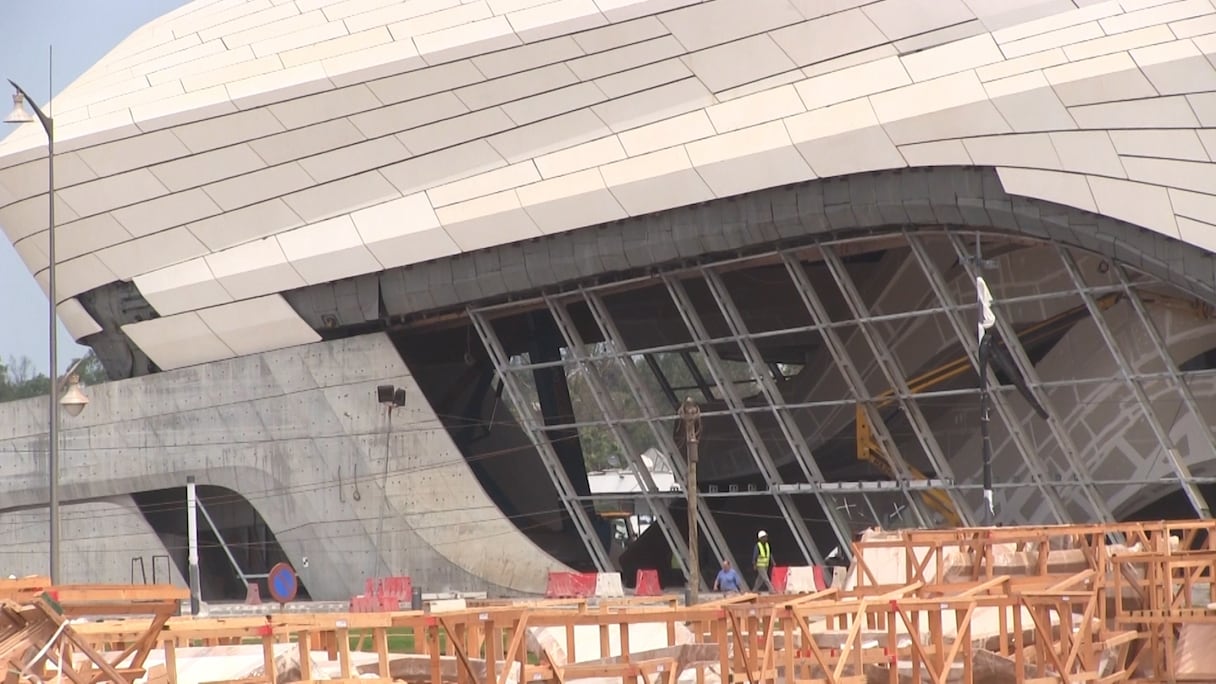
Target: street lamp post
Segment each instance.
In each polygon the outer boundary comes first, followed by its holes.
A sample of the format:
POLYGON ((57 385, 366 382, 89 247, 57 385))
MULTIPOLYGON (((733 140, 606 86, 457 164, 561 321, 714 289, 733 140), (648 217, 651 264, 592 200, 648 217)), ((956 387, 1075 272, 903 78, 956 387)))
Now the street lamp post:
POLYGON ((44 113, 20 86, 9 80, 14 89, 12 113, 5 119, 6 123, 30 123, 37 118, 46 132, 48 143, 48 288, 49 314, 49 346, 51 389, 49 397, 48 469, 49 473, 49 574, 52 584, 58 584, 60 564, 59 554, 60 536, 58 453, 59 425, 59 385, 57 373, 57 340, 55 227, 54 176, 54 127, 52 118, 44 113), (33 116, 24 108, 27 103, 33 111, 33 116))
POLYGON ((700 409, 691 397, 687 397, 678 412, 683 424, 688 459, 686 491, 687 499, 689 563, 688 575, 689 605, 698 604, 701 579, 701 570, 699 562, 699 545, 697 524, 698 484, 697 466, 699 459, 699 437, 701 424, 700 409))

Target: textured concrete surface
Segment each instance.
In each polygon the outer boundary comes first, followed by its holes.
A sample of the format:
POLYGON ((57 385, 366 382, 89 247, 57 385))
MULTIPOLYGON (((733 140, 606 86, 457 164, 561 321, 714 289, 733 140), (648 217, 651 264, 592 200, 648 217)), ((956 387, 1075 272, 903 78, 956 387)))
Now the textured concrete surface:
MULTIPOLYGON (((315 599, 341 600, 361 591, 365 576, 408 573, 426 591, 543 592, 548 570, 564 570, 506 519, 485 494, 412 381, 400 357, 384 335, 373 335, 260 354, 88 388, 92 404, 79 418, 64 418, 61 480, 64 501, 80 501, 184 485, 187 476, 240 493, 260 512, 291 559, 309 556, 310 567, 299 572, 315 599), (407 388, 407 406, 394 412, 391 429, 374 391, 381 382, 407 388)), ((4 510, 46 505, 44 399, 0 404, 0 481, 5 482, 4 510)), ((101 534, 96 546, 156 547, 146 528, 139 529, 134 513, 92 520, 94 526, 72 534, 101 534)), ((90 576, 91 581, 128 581, 129 552, 116 550, 104 566, 95 566, 96 554, 78 555, 65 548, 64 563, 70 577, 90 576)), ((18 541, 13 553, 42 554, 42 537, 22 537, 22 528, 0 528, 0 541, 18 541)))
MULTIPOLYGON (((167 552, 158 535, 150 527, 129 496, 111 496, 102 499, 70 503, 61 507, 61 554, 65 561, 62 568, 64 583, 86 583, 100 581, 143 583, 146 577, 141 571, 140 560, 148 582, 174 583, 180 586, 186 584, 176 566, 162 558, 167 552)), ((48 508, 39 508, 0 511, 0 576, 46 574, 48 570, 48 508)))

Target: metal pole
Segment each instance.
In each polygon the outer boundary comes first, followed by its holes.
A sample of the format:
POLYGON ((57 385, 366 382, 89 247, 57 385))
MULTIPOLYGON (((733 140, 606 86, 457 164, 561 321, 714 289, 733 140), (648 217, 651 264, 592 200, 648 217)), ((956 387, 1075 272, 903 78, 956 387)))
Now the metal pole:
POLYGON ((984 502, 983 524, 990 526, 995 524, 995 515, 991 464, 992 456, 989 419, 988 363, 990 358, 993 341, 991 330, 995 324, 995 313, 992 309, 991 295, 984 279, 980 274, 983 268, 980 236, 977 231, 975 260, 978 315, 977 329, 978 343, 978 368, 980 399, 980 420, 983 498, 984 502))
POLYGON ((989 425, 989 414, 988 363, 992 341, 990 335, 985 335, 979 345, 979 373, 980 407, 980 427, 982 447, 982 480, 984 504, 984 514, 982 524, 986 526, 991 526, 995 524, 995 514, 993 496, 992 465, 992 452, 989 425))
POLYGON ((688 516, 688 541, 690 561, 689 575, 689 605, 696 605, 699 601, 699 592, 701 581, 701 570, 699 564, 697 518, 698 488, 697 467, 699 456, 698 449, 700 425, 700 409, 691 397, 687 397, 680 409, 680 417, 682 418, 686 443, 688 462, 687 510, 688 516))
POLYGON ((384 523, 389 496, 387 486, 391 448, 392 428, 391 428, 393 408, 391 404, 387 407, 387 425, 385 439, 384 466, 381 487, 381 503, 378 516, 376 539, 376 547, 374 553, 375 563, 372 576, 376 577, 382 562, 385 567, 385 577, 389 574, 390 569, 384 555, 383 535, 384 531, 384 523))
POLYGON ((187 495, 188 558, 189 572, 190 604, 191 615, 196 616, 200 613, 201 595, 199 564, 196 485, 194 476, 187 476, 187 495))
MULTIPOLYGON (((10 79, 9 82, 33 111, 47 134, 48 144, 48 291, 49 317, 49 371, 50 385, 49 394, 48 467, 49 490, 49 576, 52 584, 57 584, 60 578, 60 552, 59 477, 58 460, 59 392, 60 386, 57 368, 57 348, 56 273, 54 181, 54 126, 52 117, 42 111, 24 89, 10 79)), ((48 47, 48 90, 53 95, 53 49, 48 47)))
MULTIPOLYGON (((55 227, 54 135, 53 119, 41 110, 22 88, 10 80, 10 84, 18 91, 33 110, 47 134, 48 144, 48 248, 49 368, 50 387, 48 396, 49 408, 48 452, 49 508, 49 576, 52 584, 58 584, 60 577, 60 528, 58 460, 59 452, 59 405, 58 400, 59 380, 57 368, 57 310, 55 227)), ((53 48, 48 45, 48 94, 53 96, 53 48)))

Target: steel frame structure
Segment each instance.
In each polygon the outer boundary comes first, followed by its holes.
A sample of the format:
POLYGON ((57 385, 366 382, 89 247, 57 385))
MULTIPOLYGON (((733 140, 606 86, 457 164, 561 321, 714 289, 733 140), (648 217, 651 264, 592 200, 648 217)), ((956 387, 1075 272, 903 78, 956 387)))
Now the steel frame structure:
MULTIPOLYGON (((967 522, 974 513, 962 494, 979 490, 979 483, 958 481, 932 424, 918 405, 918 400, 977 396, 978 388, 910 389, 904 367, 878 325, 942 315, 973 371, 977 366, 977 345, 970 320, 976 305, 960 303, 926 241, 941 240, 939 253, 952 255, 973 283, 979 267, 956 231, 948 227, 932 231, 896 229, 908 253, 906 265, 924 277, 936 305, 886 313, 865 303, 852 275, 835 249, 850 242, 835 240, 672 269, 661 274, 578 286, 564 291, 467 309, 501 379, 514 412, 540 454, 597 567, 607 568, 607 558, 587 515, 586 504, 608 496, 577 496, 548 441, 555 428, 538 420, 513 374, 554 367, 580 368, 595 395, 595 416, 578 416, 560 429, 606 428, 635 470, 642 491, 630 497, 648 502, 687 576, 687 547, 666 504, 683 494, 659 491, 640 461, 641 450, 623 427, 644 424, 655 446, 668 455, 677 481, 686 486, 686 470, 672 433, 679 396, 655 359, 664 353, 678 356, 705 399, 720 399, 723 409, 702 408, 704 417, 729 417, 765 484, 760 490, 702 491, 706 499, 770 496, 807 562, 820 563, 824 560, 793 497, 814 496, 843 551, 850 548, 850 523, 837 511, 836 499, 860 496, 871 517, 879 517, 872 494, 897 495, 907 502, 915 525, 931 525, 919 493, 929 489, 944 489, 967 522), (828 482, 793 412, 815 409, 838 409, 861 405, 899 475, 893 480, 828 482), (787 402, 759 345, 769 337, 816 334, 840 372, 850 397, 787 402), (782 266, 811 323, 770 330, 750 329, 721 273, 763 259, 782 266), (640 286, 669 296, 690 341, 628 347, 603 295, 640 286), (495 334, 490 319, 536 308, 548 309, 568 349, 560 361, 512 363, 495 334), (878 374, 893 388, 887 396, 899 406, 915 439, 937 473, 928 480, 914 480, 853 356, 863 347, 846 345, 843 334, 856 334, 870 354, 866 371, 878 374), (819 254, 846 307, 849 320, 833 319, 807 273, 805 260, 819 254), (761 405, 746 405, 718 350, 735 344, 744 368, 764 401, 761 405), (604 390, 600 367, 613 363, 641 417, 626 416, 604 390), (694 304, 684 283, 703 282, 717 313, 726 324, 727 333, 711 337, 698 305, 694 304), (604 344, 591 355, 568 307, 585 304, 604 344), (771 449, 786 449, 806 482, 784 480, 771 449), (762 435, 753 419, 764 414, 773 416, 781 435, 762 435), (641 378, 648 370, 655 375, 654 389, 641 378)), ((1180 396, 1215 448, 1216 440, 1186 379, 1213 373, 1179 371, 1125 267, 1115 263, 1116 285, 1087 285, 1077 271, 1069 251, 1056 247, 1072 287, 997 299, 997 309, 1080 297, 1118 367, 1118 378, 1042 379, 1010 322, 998 314, 998 330, 1033 396, 1047 411, 1050 438, 1068 468, 1067 478, 1053 477, 1009 399, 1013 387, 997 385, 991 370, 992 404, 1008 431, 1009 445, 1021 459, 1056 522, 1073 522, 1068 502, 1081 502, 1095 521, 1108 522, 1116 518, 1096 488, 1109 485, 1160 484, 1149 480, 1096 478, 1084 469, 1079 451, 1047 393, 1049 389, 1123 383, 1131 389, 1192 504, 1202 517, 1211 517, 1197 485, 1216 484, 1216 476, 1194 476, 1181 460, 1139 383, 1164 379, 1180 396), (1114 293, 1127 298, 1166 367, 1164 371, 1137 371, 1128 365, 1098 310, 1096 298, 1114 293)), ((735 561, 709 506, 700 509, 698 520, 716 560, 735 561)), ((998 239, 1042 247, 1045 243, 999 235, 998 239)), ((994 489, 1010 491, 1027 483, 997 483, 994 489)), ((853 240, 864 245, 874 236, 853 240)))
POLYGON ((912 479, 897 445, 881 416, 875 409, 872 398, 838 334, 837 329, 829 325, 830 319, 827 310, 808 277, 802 262, 794 258, 786 252, 781 252, 780 256, 799 296, 812 319, 818 327, 825 344, 853 395, 854 403, 862 405, 878 439, 893 461, 900 475, 899 484, 901 491, 921 526, 926 526, 928 522, 928 513, 906 485, 912 479))
POLYGON ((776 465, 750 414, 737 411, 745 405, 724 370, 721 359, 714 347, 704 342, 710 337, 682 282, 669 276, 663 278, 663 282, 688 330, 693 334, 694 344, 704 359, 712 377, 728 407, 732 408, 731 415, 745 443, 766 483, 771 491, 783 518, 792 531, 800 552, 808 563, 823 564, 827 557, 819 551, 806 525, 791 496, 778 489, 784 483, 776 465))
MULTIPOLYGON (((1113 517, 1103 504, 1101 497, 1086 481, 1086 472, 1079 456, 1079 452, 1050 400, 1042 390, 1038 372, 1030 361, 1018 337, 1006 318, 998 315, 995 326, 1006 344, 1014 363, 1035 398, 1045 411, 1049 428, 1066 461, 1078 480, 1086 499, 1101 522, 1111 522, 1113 517)), ((947 237, 965 271, 973 283, 978 275, 979 264, 972 260, 956 233, 947 233, 947 237)), ((1047 472, 1038 456, 1026 462, 1028 466, 1039 469, 1042 477, 1046 478, 1047 472)))
MULTIPOLYGON (((793 452, 795 460, 809 484, 824 484, 826 480, 801 430, 788 410, 782 407, 784 399, 752 338, 748 337, 747 326, 719 273, 702 267, 699 272, 707 284, 732 333, 740 338, 739 346, 752 375, 757 382, 778 424, 784 438, 793 452)), ((851 536, 839 518, 836 508, 820 490, 814 493, 839 543, 839 547, 846 558, 851 557, 851 536)))
POLYGON ((651 495, 659 490, 650 472, 641 458, 641 450, 636 448, 628 434, 614 418, 620 414, 619 408, 615 405, 595 365, 589 362, 584 351, 584 342, 565 305, 546 296, 544 301, 576 364, 584 371, 586 379, 591 386, 593 397, 618 447, 628 462, 642 490, 643 498, 656 518, 660 529, 685 571, 686 580, 695 577, 701 582, 701 573, 695 572, 690 562, 690 551, 685 539, 681 537, 665 500, 655 498, 651 495))
MULTIPOLYGON (((832 247, 828 246, 821 249, 824 260, 858 325, 859 331, 873 354, 879 368, 889 384, 898 390, 896 397, 902 411, 906 415, 918 441, 939 476, 954 480, 953 470, 946 459, 918 404, 906 397, 911 393, 906 381, 907 375, 896 357, 870 321, 866 320, 870 313, 861 296, 853 279, 832 247)), ((965 522, 969 524, 971 517, 965 504, 958 495, 947 488, 948 494, 965 522)))
MULTIPOLYGON (((1056 249, 1061 262, 1085 304, 1095 325, 1118 368, 1123 382, 1132 393, 1142 414, 1160 445, 1191 504, 1200 518, 1208 519, 1212 517, 1210 507, 1205 498, 1192 481, 1193 476, 1156 415, 1141 383, 1133 379, 1128 360, 1093 298, 1085 289, 1085 282, 1071 253, 1062 246, 1057 245, 1056 249)), ((1159 355, 1163 358, 1168 367, 1173 364, 1167 352, 1157 345, 1155 338, 1150 338, 1159 355)))
MULTIPOLYGON (((663 421, 669 413, 660 409, 638 376, 636 366, 626 361, 630 356, 614 355, 610 359, 616 363, 634 400, 644 413, 644 421, 655 442, 668 454, 678 454, 679 450, 670 431, 663 429, 663 421)), ((624 348, 621 336, 603 301, 597 293, 583 290, 578 295, 587 306, 601 333, 610 346, 619 351, 624 348)), ((729 561, 739 568, 711 511, 701 507, 698 512, 699 528, 706 533, 701 538, 709 543, 717 562, 729 561)), ((688 473, 686 463, 680 458, 673 457, 668 459, 676 480, 683 487, 688 487, 688 473)), ((665 381, 665 377, 652 366, 652 370, 660 381, 665 381)), ((671 402, 673 406, 679 404, 679 399, 672 394, 671 402)), ((689 569, 684 558, 682 562, 687 577, 689 569)), ((653 359, 647 357, 647 365, 654 364, 653 359)))
MULTIPOLYGON (((978 342, 970 333, 970 329, 963 322, 957 311, 952 311, 953 297, 943 281, 941 271, 933 262, 919 236, 907 233, 906 237, 913 253, 938 300, 947 304, 946 315, 973 368, 979 370, 979 353, 978 342)), ((1038 464, 1038 459, 1031 442, 1022 429, 1021 424, 1007 401, 1004 392, 990 392, 989 396, 999 416, 1006 426, 1019 452, 1027 464, 1038 464)), ((1049 504, 1056 522, 1063 523, 1068 521, 1067 509, 1056 490, 1048 484, 1040 465, 1033 468, 1032 475, 1034 483, 1049 504)), ((989 369, 989 388, 1000 387, 994 369, 989 369)))
POLYGON ((596 568, 603 573, 613 567, 610 557, 596 532, 585 507, 579 500, 572 484, 549 440, 536 428, 539 422, 531 405, 526 399, 516 377, 508 370, 509 360, 489 321, 483 313, 469 308, 469 318, 488 353, 511 403, 514 414, 521 424, 540 457, 550 477, 564 508, 568 513, 596 568))

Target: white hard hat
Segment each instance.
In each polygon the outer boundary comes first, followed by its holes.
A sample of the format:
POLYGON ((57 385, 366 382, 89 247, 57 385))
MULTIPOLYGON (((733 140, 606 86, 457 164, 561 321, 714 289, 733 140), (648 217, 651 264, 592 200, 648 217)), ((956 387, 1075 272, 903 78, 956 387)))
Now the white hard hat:
POLYGON ((758 539, 762 539, 766 537, 767 535, 766 531, 762 530, 760 530, 758 534, 758 539))

